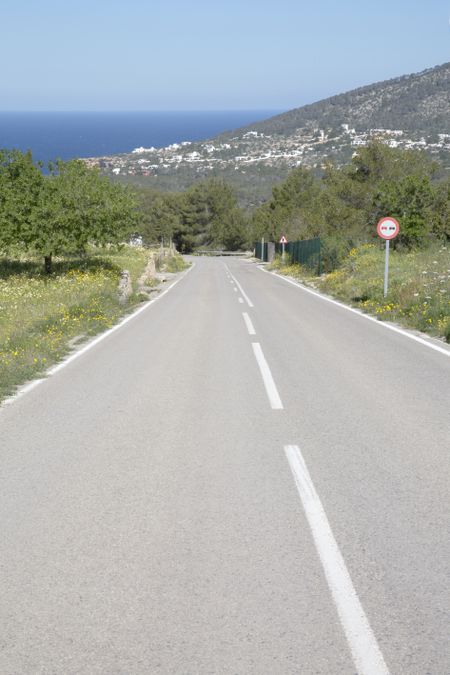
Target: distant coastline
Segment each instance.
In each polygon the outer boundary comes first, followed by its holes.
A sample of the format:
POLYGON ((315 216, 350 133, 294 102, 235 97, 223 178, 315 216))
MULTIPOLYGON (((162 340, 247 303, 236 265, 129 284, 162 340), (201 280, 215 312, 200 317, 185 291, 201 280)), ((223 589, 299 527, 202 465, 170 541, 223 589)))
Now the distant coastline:
POLYGON ((0 112, 0 148, 17 148, 23 151, 31 150, 36 161, 46 162, 59 158, 65 160, 78 157, 96 157, 130 152, 137 147, 151 147, 160 148, 175 143, 204 140, 227 130, 232 130, 251 123, 266 119, 280 112, 279 110, 229 110, 225 111, 180 111, 112 112, 0 112))

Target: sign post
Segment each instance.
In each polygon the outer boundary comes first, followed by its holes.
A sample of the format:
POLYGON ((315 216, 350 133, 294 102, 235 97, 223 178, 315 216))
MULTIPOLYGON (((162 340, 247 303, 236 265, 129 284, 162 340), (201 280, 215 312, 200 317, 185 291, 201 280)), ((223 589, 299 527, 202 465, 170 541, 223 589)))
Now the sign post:
POLYGON ((283 234, 280 239, 280 243, 282 244, 282 260, 284 263, 285 255, 285 244, 288 243, 288 242, 285 236, 283 234))
POLYGON ((386 217, 380 220, 377 225, 377 234, 386 241, 385 267, 384 282, 384 297, 387 297, 388 287, 389 259, 389 242, 397 236, 399 232, 399 222, 393 218, 386 217))

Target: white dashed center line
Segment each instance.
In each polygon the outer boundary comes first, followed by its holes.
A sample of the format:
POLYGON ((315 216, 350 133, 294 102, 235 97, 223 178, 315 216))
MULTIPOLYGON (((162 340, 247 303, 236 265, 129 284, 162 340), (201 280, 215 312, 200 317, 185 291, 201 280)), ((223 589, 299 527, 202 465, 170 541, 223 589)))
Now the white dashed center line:
POLYGON ((243 297, 247 303, 249 307, 253 307, 254 305, 244 291, 242 287, 235 277, 229 271, 227 266, 225 264, 225 267, 229 273, 237 287, 238 287, 243 297))
POLYGON ((252 343, 254 354, 261 372, 267 395, 272 409, 283 409, 283 405, 269 367, 265 358, 261 347, 259 343, 252 343))
POLYGON ((251 335, 255 335, 256 333, 251 320, 249 316, 246 312, 243 312, 242 315, 244 319, 248 332, 251 335))
POLYGON ((286 445, 285 451, 303 506, 334 602, 351 651, 357 672, 361 675, 389 675, 388 669, 352 582, 344 560, 335 539, 325 512, 315 488, 299 447, 295 445, 286 445))

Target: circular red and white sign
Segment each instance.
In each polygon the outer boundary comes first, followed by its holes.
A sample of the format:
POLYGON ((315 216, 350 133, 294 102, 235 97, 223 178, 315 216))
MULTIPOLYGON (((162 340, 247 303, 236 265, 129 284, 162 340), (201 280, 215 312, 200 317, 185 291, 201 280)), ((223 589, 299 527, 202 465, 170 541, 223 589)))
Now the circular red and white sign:
POLYGON ((380 237, 386 240, 390 240, 394 238, 398 235, 400 227, 398 221, 393 218, 389 217, 385 217, 380 220, 377 225, 377 232, 380 237))

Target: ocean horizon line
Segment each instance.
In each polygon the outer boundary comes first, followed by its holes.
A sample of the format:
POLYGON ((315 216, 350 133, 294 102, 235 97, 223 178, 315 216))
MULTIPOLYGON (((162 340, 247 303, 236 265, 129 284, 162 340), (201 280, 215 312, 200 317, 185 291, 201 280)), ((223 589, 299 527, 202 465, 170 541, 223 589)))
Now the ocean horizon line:
POLYGON ((202 113, 214 113, 255 112, 259 113, 264 112, 285 112, 286 108, 266 108, 207 108, 203 109, 199 108, 179 109, 157 109, 135 110, 44 110, 4 110, 0 109, 0 114, 143 114, 154 113, 161 114, 165 113, 182 114, 191 113, 195 114, 202 113))

